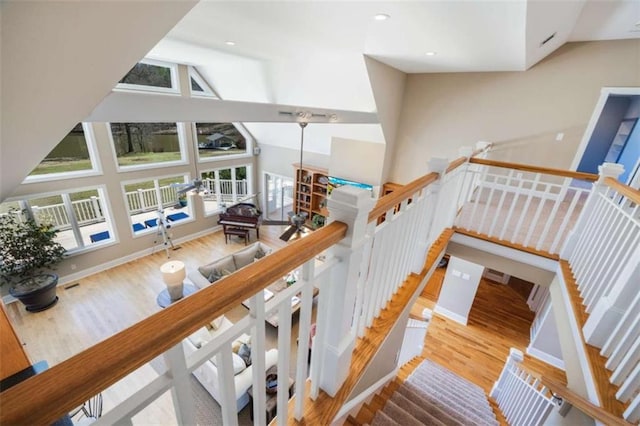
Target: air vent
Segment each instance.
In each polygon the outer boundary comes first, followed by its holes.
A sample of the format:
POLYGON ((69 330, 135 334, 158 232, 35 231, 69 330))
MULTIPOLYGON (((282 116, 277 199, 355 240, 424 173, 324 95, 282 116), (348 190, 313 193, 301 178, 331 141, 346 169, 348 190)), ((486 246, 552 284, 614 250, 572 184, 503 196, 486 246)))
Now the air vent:
POLYGON ((540 43, 540 47, 544 46, 544 45, 550 41, 556 36, 557 32, 555 32, 552 34, 540 43))

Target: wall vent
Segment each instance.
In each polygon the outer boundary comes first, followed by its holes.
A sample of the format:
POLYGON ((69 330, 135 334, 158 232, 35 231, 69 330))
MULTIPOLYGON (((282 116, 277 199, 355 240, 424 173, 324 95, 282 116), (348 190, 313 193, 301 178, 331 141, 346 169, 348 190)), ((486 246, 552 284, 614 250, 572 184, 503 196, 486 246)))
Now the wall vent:
POLYGON ((544 45, 550 41, 556 36, 557 32, 555 32, 552 34, 540 43, 540 47, 544 46, 544 45))

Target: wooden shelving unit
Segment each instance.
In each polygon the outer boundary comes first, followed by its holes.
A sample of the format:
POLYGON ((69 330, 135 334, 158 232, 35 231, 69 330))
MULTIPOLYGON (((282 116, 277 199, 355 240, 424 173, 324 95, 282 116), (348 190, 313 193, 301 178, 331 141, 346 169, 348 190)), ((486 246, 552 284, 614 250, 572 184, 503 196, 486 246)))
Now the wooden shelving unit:
POLYGON ((293 164, 295 178, 295 198, 294 211, 298 212, 298 209, 303 212, 307 212, 308 222, 312 227, 315 227, 313 217, 317 215, 322 217, 322 224, 328 215, 326 204, 328 176, 326 169, 318 168, 311 166, 304 165, 301 169, 299 163, 293 164))

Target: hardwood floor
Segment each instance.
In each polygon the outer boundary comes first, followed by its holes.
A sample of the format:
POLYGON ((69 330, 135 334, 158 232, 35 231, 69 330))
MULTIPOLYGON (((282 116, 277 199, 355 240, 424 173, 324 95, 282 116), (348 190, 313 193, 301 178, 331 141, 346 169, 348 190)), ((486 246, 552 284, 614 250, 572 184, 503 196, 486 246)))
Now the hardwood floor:
MULTIPOLYGON (((501 371, 512 346, 524 352, 529 342, 530 327, 534 316, 520 295, 508 286, 482 279, 469 316, 467 327, 435 313, 428 330, 422 355, 453 371, 481 387, 489 393, 501 371)), ((566 376, 561 370, 535 360, 525 357, 525 364, 536 371, 566 384, 566 376)), ((433 309, 436 303, 421 296, 412 310, 413 315, 418 315, 425 308, 433 309)))
MULTIPOLYGON (((7 313, 32 362, 46 360, 50 366, 55 365, 114 334, 157 312, 161 309, 156 303, 157 294, 165 288, 159 268, 168 260, 164 250, 157 250, 154 254, 79 280, 58 290, 59 301, 53 308, 39 313, 28 313, 20 303, 13 303, 7 306, 7 313)), ((241 249, 245 246, 243 238, 233 238, 225 245, 223 232, 219 231, 198 239, 180 244, 180 249, 170 252, 171 259, 184 261, 187 271, 241 249)), ((103 393, 105 411, 129 397, 133 392, 156 377, 156 372, 147 364, 103 393)), ((168 392, 134 418, 134 424, 176 424, 170 393, 168 392)), ((278 237, 285 227, 277 226, 262 226, 260 241, 275 249, 286 245, 278 237)), ((255 233, 251 232, 251 242, 255 242, 255 233)))

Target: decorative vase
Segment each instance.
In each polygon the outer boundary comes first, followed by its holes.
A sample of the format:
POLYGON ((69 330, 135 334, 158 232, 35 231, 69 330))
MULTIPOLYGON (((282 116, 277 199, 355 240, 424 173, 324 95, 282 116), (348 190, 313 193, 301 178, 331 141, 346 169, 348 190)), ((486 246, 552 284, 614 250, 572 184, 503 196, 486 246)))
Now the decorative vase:
POLYGON ((183 282, 186 276, 185 266, 183 262, 179 261, 171 261, 163 264, 160 269, 170 297, 171 301, 175 301, 181 299, 183 296, 183 282))
POLYGON ((41 274, 23 279, 14 285, 9 289, 9 293, 14 297, 21 301, 25 306, 27 311, 32 312, 39 312, 47 309, 55 305, 59 299, 56 294, 58 279, 57 274, 41 274))

